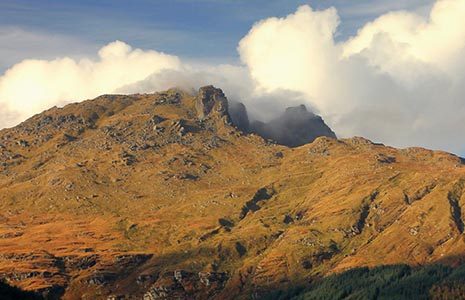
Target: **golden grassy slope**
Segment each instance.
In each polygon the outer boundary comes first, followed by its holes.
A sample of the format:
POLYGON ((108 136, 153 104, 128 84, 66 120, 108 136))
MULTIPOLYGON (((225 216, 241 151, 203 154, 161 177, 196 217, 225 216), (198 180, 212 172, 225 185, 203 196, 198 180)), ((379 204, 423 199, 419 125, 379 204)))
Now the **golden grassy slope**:
POLYGON ((246 135, 225 122, 219 115, 213 114, 203 123, 197 119, 194 96, 172 89, 164 93, 126 96, 102 96, 94 100, 51 109, 14 128, 0 131, 0 273, 12 283, 28 290, 42 290, 56 295, 64 293, 64 299, 107 298, 110 294, 136 297, 177 296, 229 298, 240 294, 245 296, 274 288, 303 284, 312 277, 357 266, 400 263, 419 264, 441 261, 459 262, 464 251, 462 211, 465 170, 461 159, 450 154, 417 148, 400 150, 375 144, 361 138, 342 140, 320 138, 310 144, 293 149, 273 144, 253 135, 246 135), (175 270, 184 270, 187 274, 175 275, 175 270), (208 275, 209 283, 198 272, 208 275))

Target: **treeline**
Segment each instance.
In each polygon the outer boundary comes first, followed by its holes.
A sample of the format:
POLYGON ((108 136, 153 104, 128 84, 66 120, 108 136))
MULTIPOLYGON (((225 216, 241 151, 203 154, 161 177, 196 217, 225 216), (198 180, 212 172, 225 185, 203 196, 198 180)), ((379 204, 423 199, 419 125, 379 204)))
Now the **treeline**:
POLYGON ((394 299, 398 300, 407 299, 465 299, 465 265, 455 268, 442 265, 432 265, 420 267, 412 267, 405 265, 392 265, 372 268, 358 268, 313 281, 309 286, 282 291, 274 291, 267 295, 265 299, 321 300, 328 300, 345 299, 349 300, 361 299, 365 300, 394 299))
POLYGON ((433 265, 415 268, 404 265, 398 265, 394 266, 382 266, 370 269, 366 268, 353 269, 343 273, 327 277, 313 283, 308 291, 294 298, 295 300, 312 299, 396 299, 465 299, 465 266, 456 268, 440 265, 433 265))

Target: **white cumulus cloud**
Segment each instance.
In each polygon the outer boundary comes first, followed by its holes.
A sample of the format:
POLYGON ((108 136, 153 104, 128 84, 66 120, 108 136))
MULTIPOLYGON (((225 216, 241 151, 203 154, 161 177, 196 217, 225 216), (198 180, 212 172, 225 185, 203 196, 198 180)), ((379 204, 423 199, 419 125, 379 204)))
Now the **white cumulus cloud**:
POLYGON ((334 41, 340 19, 334 8, 316 12, 310 6, 302 6, 295 13, 283 18, 270 18, 257 23, 241 41, 238 48, 242 60, 249 70, 259 89, 269 92, 278 89, 286 89, 302 92, 306 98, 326 119, 340 136, 360 135, 397 146, 418 145, 465 153, 465 144, 461 138, 462 124, 465 119, 465 55, 465 0, 439 0, 434 5, 428 18, 406 11, 388 13, 363 26, 354 37, 342 42, 334 41))
POLYGON ((268 18, 256 23, 238 44, 238 51, 242 65, 212 65, 185 63, 176 57, 154 51, 135 49, 124 43, 116 41, 99 50, 98 60, 62 58, 54 60, 25 60, 13 66, 0 79, 0 127, 10 126, 51 106, 87 99, 106 93, 124 93, 153 92, 175 86, 196 90, 200 85, 213 84, 223 88, 230 98, 244 102, 255 117, 264 119, 269 118, 286 106, 304 102, 323 117, 340 137, 358 135, 395 146, 422 146, 465 154, 462 130, 465 117, 465 13, 465 0, 437 0, 428 15, 405 11, 389 12, 362 26, 356 34, 344 41, 336 41, 340 20, 337 9, 315 10, 307 5, 301 6, 293 13, 283 18, 268 18))
POLYGON ((167 69, 174 70, 180 68, 180 61, 177 57, 154 51, 145 51, 138 49, 133 49, 128 45, 117 40, 100 49, 97 60, 86 59, 76 60, 66 57, 53 60, 37 60, 31 59, 22 61, 6 71, 0 79, 0 111, 4 117, 0 119, 0 127, 11 126, 16 122, 55 105, 61 105, 74 101, 78 101, 98 96, 105 93, 112 93, 122 86, 144 79, 151 74, 155 74, 167 69))

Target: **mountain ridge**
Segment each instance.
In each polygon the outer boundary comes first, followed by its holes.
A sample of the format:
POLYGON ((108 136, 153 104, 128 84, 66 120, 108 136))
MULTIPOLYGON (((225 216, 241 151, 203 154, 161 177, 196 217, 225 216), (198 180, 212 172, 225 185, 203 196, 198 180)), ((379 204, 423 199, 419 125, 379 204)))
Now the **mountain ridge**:
POLYGON ((404 263, 412 265, 439 263, 460 264, 465 246, 463 239, 463 211, 465 172, 463 159, 451 154, 419 148, 395 149, 358 137, 347 139, 320 137, 300 147, 287 147, 235 128, 228 113, 226 96, 218 91, 193 95, 177 89, 152 94, 99 96, 95 99, 48 110, 13 128, 0 130, 0 194, 3 225, 0 229, 0 273, 10 284, 64 299, 104 299, 115 297, 154 299, 180 298, 217 299, 246 298, 253 294, 258 298, 273 289, 304 285, 314 278, 358 267, 404 263))

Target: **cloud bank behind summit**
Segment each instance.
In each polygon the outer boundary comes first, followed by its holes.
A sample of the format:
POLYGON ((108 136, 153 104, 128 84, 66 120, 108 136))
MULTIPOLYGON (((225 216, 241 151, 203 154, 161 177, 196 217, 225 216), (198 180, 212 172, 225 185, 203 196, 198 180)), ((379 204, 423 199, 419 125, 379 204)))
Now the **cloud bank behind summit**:
POLYGON ((358 135, 400 147, 416 145, 445 150, 461 154, 465 153, 465 145, 461 139, 465 115, 465 0, 438 0, 427 18, 406 11, 390 12, 364 25, 355 36, 340 42, 335 41, 340 20, 335 8, 317 11, 306 5, 298 8, 296 12, 284 18, 269 18, 256 23, 239 43, 238 52, 242 65, 210 65, 187 62, 178 57, 151 50, 134 49, 122 41, 112 42, 102 48, 97 57, 77 60, 66 57, 53 60, 25 60, 13 66, 0 77, 0 127, 11 126, 47 108, 110 93, 148 93, 176 86, 187 89, 196 89, 200 86, 211 84, 222 87, 230 99, 245 103, 251 116, 259 120, 269 121, 285 108, 303 103, 324 118, 340 137, 358 135))

